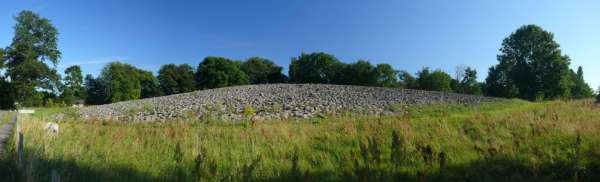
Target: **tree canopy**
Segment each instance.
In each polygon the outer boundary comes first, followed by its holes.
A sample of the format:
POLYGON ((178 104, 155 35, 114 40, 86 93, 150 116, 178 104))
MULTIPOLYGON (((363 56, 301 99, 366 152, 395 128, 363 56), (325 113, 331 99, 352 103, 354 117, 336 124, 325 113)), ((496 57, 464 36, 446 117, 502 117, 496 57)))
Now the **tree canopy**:
POLYGON ((160 69, 158 73, 158 79, 163 93, 167 95, 182 93, 194 91, 196 87, 196 81, 194 75, 194 70, 190 65, 186 64, 177 65, 173 64, 166 64, 168 65, 163 65, 160 69))
POLYGON ((400 84, 398 79, 399 75, 399 71, 395 70, 394 70, 392 66, 388 64, 378 64, 375 69, 375 71, 377 76, 376 80, 377 84, 377 86, 386 87, 400 87, 400 84))
POLYGON ((289 67, 289 73, 290 81, 294 83, 324 83, 333 84, 339 82, 338 76, 340 75, 340 71, 343 65, 339 60, 332 55, 321 52, 308 54, 302 53, 299 57, 293 58, 289 67))
POLYGON ((404 88, 413 89, 419 89, 418 81, 417 80, 413 75, 406 71, 399 71, 398 76, 399 81, 399 85, 404 88))
POLYGON ((140 71, 136 68, 129 64, 117 62, 113 62, 108 64, 103 68, 99 78, 99 82, 104 90, 103 92, 105 97, 103 100, 104 103, 110 103, 129 100, 138 99, 142 97, 142 84, 141 80, 142 75, 140 71))
POLYGON ((353 85, 376 86, 378 82, 378 73, 374 66, 370 62, 363 60, 359 60, 356 62, 352 63, 342 66, 341 79, 338 83, 342 84, 353 85))
POLYGON ((141 86, 141 93, 140 97, 143 98, 147 98, 160 96, 163 94, 162 93, 160 85, 158 78, 154 76, 152 72, 139 69, 136 68, 136 76, 141 86))
POLYGON ((87 74, 85 78, 85 82, 86 94, 87 96, 85 100, 86 104, 102 104, 107 103, 105 90, 104 86, 99 78, 94 78, 91 74, 87 74))
POLYGON ((278 83, 283 83, 287 81, 287 76, 281 73, 283 68, 275 64, 270 60, 264 58, 256 57, 252 57, 244 61, 240 66, 241 70, 246 74, 247 74, 250 82, 250 84, 257 84, 278 83))
POLYGON ((240 69, 240 62, 235 62, 229 59, 221 57, 206 57, 199 65, 197 69, 196 76, 197 84, 199 89, 208 89, 231 86, 248 84, 249 82, 248 76, 240 69))
POLYGON ((451 76, 441 70, 436 70, 432 72, 429 68, 424 68, 424 69, 417 73, 418 77, 417 80, 418 84, 418 88, 424 90, 437 91, 441 91, 448 92, 452 91, 451 84, 452 80, 451 76))
POLYGON ((10 45, 6 51, 6 65, 7 67, 6 74, 11 80, 11 88, 17 102, 25 106, 38 106, 46 101, 45 93, 56 93, 60 84, 60 80, 58 74, 54 68, 60 59, 61 53, 58 49, 57 43, 58 30, 51 24, 50 20, 43 18, 36 14, 30 11, 22 11, 15 17, 16 23, 14 30, 15 34, 10 45), (52 63, 53 67, 48 66, 46 62, 52 63))
POLYGON ((75 65, 69 67, 65 69, 64 73, 65 73, 64 83, 65 87, 70 89, 73 91, 73 95, 78 99, 86 98, 85 97, 85 90, 83 80, 83 75, 80 66, 75 65))
POLYGON ((498 58, 499 64, 490 68, 489 74, 486 80, 488 94, 493 96, 508 97, 517 97, 530 100, 541 99, 550 99, 570 96, 570 81, 569 68, 570 60, 567 56, 562 55, 559 44, 555 42, 553 34, 544 30, 536 25, 527 25, 520 28, 503 41, 498 58))
POLYGON ((464 71, 463 77, 458 83, 458 90, 456 90, 456 92, 466 94, 477 95, 481 95, 482 93, 482 89, 480 85, 477 81, 477 71, 471 67, 467 67, 464 71))
POLYGON ((576 99, 587 98, 589 98, 593 96, 593 91, 591 87, 585 82, 583 74, 583 68, 579 65, 577 72, 571 72, 571 77, 573 80, 573 82, 571 90, 572 97, 576 99))

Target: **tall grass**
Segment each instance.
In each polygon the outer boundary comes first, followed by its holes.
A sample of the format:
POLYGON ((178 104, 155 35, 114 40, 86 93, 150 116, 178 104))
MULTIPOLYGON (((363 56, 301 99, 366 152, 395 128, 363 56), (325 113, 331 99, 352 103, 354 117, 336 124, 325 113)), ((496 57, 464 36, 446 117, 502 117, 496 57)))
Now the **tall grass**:
POLYGON ((400 180, 503 181, 600 181, 600 108, 590 100, 535 103, 514 100, 471 106, 447 105, 426 105, 414 107, 397 106, 407 111, 403 116, 372 117, 350 113, 334 116, 304 120, 285 120, 231 123, 182 120, 147 124, 78 119, 73 111, 61 110, 64 114, 57 115, 57 110, 37 112, 35 116, 23 116, 20 121, 26 138, 25 148, 27 159, 26 180, 37 181, 49 179, 53 170, 64 181, 396 181, 400 180), (56 122, 61 126, 58 134, 49 133, 43 129, 45 122, 56 122))

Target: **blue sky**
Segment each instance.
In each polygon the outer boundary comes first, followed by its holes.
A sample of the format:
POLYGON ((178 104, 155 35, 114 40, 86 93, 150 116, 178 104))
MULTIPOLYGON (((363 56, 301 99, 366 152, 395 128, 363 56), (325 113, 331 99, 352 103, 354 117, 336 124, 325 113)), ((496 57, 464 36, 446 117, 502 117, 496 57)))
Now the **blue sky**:
POLYGON ((20 10, 32 10, 51 20, 60 32, 59 45, 62 55, 59 70, 73 64, 81 65, 85 73, 97 74, 105 63, 117 60, 129 63, 144 69, 155 71, 165 63, 189 63, 195 67, 206 55, 222 56, 240 60, 253 56, 266 57, 287 68, 291 58, 305 52, 323 51, 333 54, 345 63, 367 58, 373 63, 391 63, 395 68, 413 73, 424 67, 439 68, 453 75, 456 65, 474 66, 479 72, 480 80, 484 79, 490 66, 497 63, 496 56, 502 40, 523 24, 536 24, 555 34, 555 40, 561 44, 563 52, 572 58, 572 68, 583 65, 586 80, 594 89, 600 85, 600 59, 600 1, 567 1, 513 0, 497 1, 487 0, 427 1, 382 0, 372 1, 344 0, 238 0, 173 1, 143 0, 126 1, 116 0, 105 0, 67 1, 13 0, 1 2, 0 11, 0 47, 9 46, 13 33, 14 17, 20 10))

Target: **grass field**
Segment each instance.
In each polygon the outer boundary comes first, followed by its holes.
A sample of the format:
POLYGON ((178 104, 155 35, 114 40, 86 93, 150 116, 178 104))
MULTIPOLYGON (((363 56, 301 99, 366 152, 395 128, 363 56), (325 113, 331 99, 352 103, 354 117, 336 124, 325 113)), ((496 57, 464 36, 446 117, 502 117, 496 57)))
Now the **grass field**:
POLYGON ((141 124, 79 119, 68 109, 38 110, 35 115, 20 117, 20 123, 25 134, 26 169, 21 171, 21 180, 34 181, 48 180, 52 170, 64 181, 394 181, 401 180, 416 181, 420 180, 461 181, 600 181, 600 107, 589 100, 533 103, 515 100, 471 106, 443 105, 410 107, 405 115, 376 118, 360 115, 348 114, 305 120, 266 121, 233 123, 198 121, 172 121, 163 123, 141 124), (42 129, 47 122, 58 122, 61 131, 55 135, 42 129), (66 115, 56 115, 62 110, 66 115))

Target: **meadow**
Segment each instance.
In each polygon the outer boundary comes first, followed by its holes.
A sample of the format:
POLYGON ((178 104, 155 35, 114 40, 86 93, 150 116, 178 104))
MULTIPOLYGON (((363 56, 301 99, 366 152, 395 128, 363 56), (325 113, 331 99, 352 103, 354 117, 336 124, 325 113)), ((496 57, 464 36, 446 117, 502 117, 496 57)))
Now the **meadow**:
MULTIPOLYGON (((79 118, 72 108, 39 109, 34 115, 22 115, 19 120, 25 139, 25 167, 19 170, 18 180, 33 181, 46 181, 55 173, 63 181, 422 181, 600 181, 600 106, 591 100, 531 102, 516 99, 476 105, 450 105, 394 106, 407 111, 404 115, 376 117, 350 113, 326 116, 322 118, 235 122, 185 119, 154 123, 129 123, 79 118), (57 133, 47 132, 44 127, 47 122, 57 122, 61 130, 57 133)), ((15 150, 13 145, 8 150, 15 150)))

